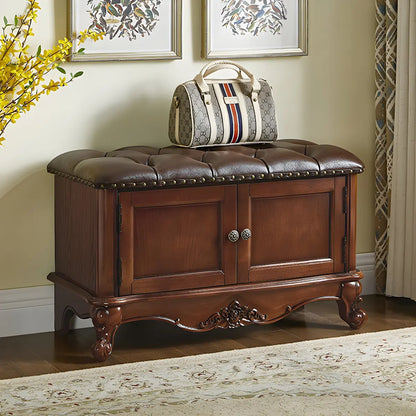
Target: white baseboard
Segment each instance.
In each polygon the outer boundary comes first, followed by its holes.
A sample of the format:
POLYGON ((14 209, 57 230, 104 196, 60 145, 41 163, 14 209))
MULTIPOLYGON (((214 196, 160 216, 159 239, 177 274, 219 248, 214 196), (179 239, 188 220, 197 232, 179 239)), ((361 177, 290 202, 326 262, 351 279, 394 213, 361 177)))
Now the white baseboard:
POLYGON ((377 294, 375 275, 375 253, 364 253, 362 254, 357 254, 356 258, 357 268, 363 272, 364 277, 361 281, 362 285, 362 294, 365 295, 377 294))
MULTIPOLYGON (((4 337, 46 332, 50 332, 54 330, 54 312, 53 314, 54 295, 53 286, 41 286, 28 288, 4 290, 0 290, 0 337, 4 337)), ((357 268, 361 270, 364 274, 364 278, 362 281, 363 289, 362 294, 367 295, 376 293, 375 275, 375 258, 374 253, 357 254, 357 268)), ((92 327, 91 319, 83 319, 75 318, 73 325, 76 328, 92 327)))
MULTIPOLYGON (((5 337, 54 331, 54 291, 53 286, 37 286, 39 287, 22 288, 18 289, 0 290, 0 337, 5 337)), ((83 328, 92 326, 91 318, 82 320, 76 317, 73 321, 73 328, 83 328)))

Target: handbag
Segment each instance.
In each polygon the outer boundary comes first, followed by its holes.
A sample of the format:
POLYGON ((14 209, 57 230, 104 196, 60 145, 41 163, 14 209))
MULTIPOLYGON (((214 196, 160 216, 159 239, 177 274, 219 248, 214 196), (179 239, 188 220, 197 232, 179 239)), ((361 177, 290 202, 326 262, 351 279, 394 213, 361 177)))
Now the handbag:
POLYGON ((271 142, 278 139, 278 128, 271 86, 265 80, 257 78, 242 66, 232 61, 221 60, 212 62, 204 66, 194 79, 179 85, 175 90, 171 106, 169 120, 169 137, 172 142, 179 146, 191 147, 248 143, 271 142), (237 73, 237 77, 233 79, 206 79, 210 75, 223 69, 231 69, 237 73))

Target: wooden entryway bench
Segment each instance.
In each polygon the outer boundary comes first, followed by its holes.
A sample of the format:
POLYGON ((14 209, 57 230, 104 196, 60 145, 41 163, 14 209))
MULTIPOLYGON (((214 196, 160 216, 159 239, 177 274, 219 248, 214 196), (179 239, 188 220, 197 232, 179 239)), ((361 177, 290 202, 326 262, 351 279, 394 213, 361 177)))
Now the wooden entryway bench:
POLYGON ((141 146, 131 146, 105 153, 93 150, 75 150, 56 157, 48 166, 48 172, 55 174, 55 220, 56 270, 47 277, 55 284, 55 330, 67 330, 70 318, 74 313, 83 318, 92 317, 98 339, 92 348, 96 360, 105 360, 112 352, 115 331, 124 322, 147 319, 163 320, 190 331, 207 331, 216 328, 232 328, 253 323, 266 324, 276 322, 306 303, 331 298, 338 302, 340 317, 355 329, 364 323, 367 314, 359 306, 362 274, 355 266, 356 214, 356 175, 364 170, 363 163, 351 153, 338 147, 299 140, 280 140, 272 144, 244 145, 190 149, 175 147, 157 148, 141 146))

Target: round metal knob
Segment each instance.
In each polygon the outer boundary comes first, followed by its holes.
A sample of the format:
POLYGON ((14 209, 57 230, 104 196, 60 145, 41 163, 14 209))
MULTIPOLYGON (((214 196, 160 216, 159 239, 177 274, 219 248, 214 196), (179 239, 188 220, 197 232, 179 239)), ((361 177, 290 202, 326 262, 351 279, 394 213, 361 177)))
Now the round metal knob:
POLYGON ((236 230, 232 230, 228 235, 229 242, 230 241, 234 243, 238 241, 240 236, 238 231, 236 230))
POLYGON ((241 232, 241 237, 243 240, 247 240, 251 238, 252 234, 250 229, 247 228, 245 229, 241 232))

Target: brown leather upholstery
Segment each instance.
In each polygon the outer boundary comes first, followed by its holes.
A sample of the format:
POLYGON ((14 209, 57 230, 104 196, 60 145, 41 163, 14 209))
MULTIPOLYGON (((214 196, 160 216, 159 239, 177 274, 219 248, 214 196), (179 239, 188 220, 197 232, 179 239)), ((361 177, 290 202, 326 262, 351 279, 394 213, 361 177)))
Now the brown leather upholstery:
POLYGON ((347 150, 331 145, 321 145, 302 140, 280 140, 272 144, 226 146, 191 149, 172 146, 163 148, 157 148, 145 146, 134 146, 121 148, 108 153, 92 150, 77 150, 65 153, 52 160, 48 166, 48 172, 66 177, 93 187, 108 188, 125 188, 170 187, 206 183, 243 182, 305 177, 331 176, 362 172, 364 168, 363 162, 347 150))

